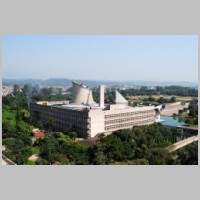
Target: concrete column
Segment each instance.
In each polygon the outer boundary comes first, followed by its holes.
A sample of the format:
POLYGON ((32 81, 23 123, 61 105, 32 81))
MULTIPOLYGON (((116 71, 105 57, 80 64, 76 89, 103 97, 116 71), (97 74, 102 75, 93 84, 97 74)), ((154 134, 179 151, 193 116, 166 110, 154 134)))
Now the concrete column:
POLYGON ((104 85, 100 85, 99 88, 99 106, 102 108, 104 108, 104 85))

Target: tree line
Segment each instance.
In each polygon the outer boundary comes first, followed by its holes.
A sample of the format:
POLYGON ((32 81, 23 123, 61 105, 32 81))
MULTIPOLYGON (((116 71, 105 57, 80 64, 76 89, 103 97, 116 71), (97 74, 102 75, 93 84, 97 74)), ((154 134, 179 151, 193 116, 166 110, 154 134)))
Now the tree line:
POLYGON ((186 96, 190 96, 197 97, 198 95, 198 90, 197 90, 194 88, 178 86, 165 86, 167 87, 156 86, 155 89, 149 89, 147 88, 149 87, 143 86, 139 89, 130 89, 120 90, 120 93, 125 96, 142 95, 146 95, 150 96, 155 95, 169 95, 186 96))

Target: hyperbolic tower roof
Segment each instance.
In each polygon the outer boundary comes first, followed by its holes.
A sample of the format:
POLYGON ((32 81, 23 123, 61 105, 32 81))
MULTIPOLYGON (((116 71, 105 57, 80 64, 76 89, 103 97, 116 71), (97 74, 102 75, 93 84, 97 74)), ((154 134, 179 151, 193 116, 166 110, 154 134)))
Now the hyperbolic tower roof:
POLYGON ((72 81, 73 86, 72 97, 72 102, 70 103, 79 105, 82 104, 91 104, 95 103, 93 99, 92 92, 92 90, 88 88, 86 88, 81 82, 80 84, 74 81, 72 81))

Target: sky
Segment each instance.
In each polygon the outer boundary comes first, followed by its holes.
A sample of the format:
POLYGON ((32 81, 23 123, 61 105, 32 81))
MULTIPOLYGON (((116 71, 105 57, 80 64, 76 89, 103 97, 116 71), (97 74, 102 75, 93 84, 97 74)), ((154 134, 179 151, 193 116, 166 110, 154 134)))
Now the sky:
POLYGON ((198 82, 198 36, 196 35, 124 35, 3 35, 2 53, 3 69, 3 78, 16 79, 25 79, 29 78, 34 79, 65 78, 87 80, 105 80, 126 81, 130 80, 135 81, 139 80, 148 81, 179 81, 198 82))

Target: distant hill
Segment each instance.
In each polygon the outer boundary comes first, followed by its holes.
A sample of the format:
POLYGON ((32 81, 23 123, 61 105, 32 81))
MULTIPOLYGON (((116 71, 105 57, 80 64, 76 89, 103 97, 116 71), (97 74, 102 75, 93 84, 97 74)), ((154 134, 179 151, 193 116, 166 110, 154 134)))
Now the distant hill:
POLYGON ((3 85, 11 85, 15 84, 19 85, 30 84, 36 85, 37 84, 41 86, 70 86, 71 84, 71 80, 67 79, 56 79, 52 78, 50 79, 45 80, 37 79, 3 79, 3 85))
MULTIPOLYGON (((80 82, 88 86, 93 87, 91 86, 95 87, 99 85, 99 84, 103 84, 109 86, 154 86, 165 86, 176 85, 188 87, 193 87, 197 88, 198 87, 197 83, 187 82, 181 81, 183 82, 167 82, 145 81, 137 80, 139 81, 117 81, 93 80, 76 80, 74 81, 80 82)), ((19 85, 30 84, 36 85, 37 84, 41 86, 71 86, 71 82, 72 80, 65 78, 51 78, 46 80, 36 79, 3 79, 3 85, 11 85, 15 84, 19 85)))

